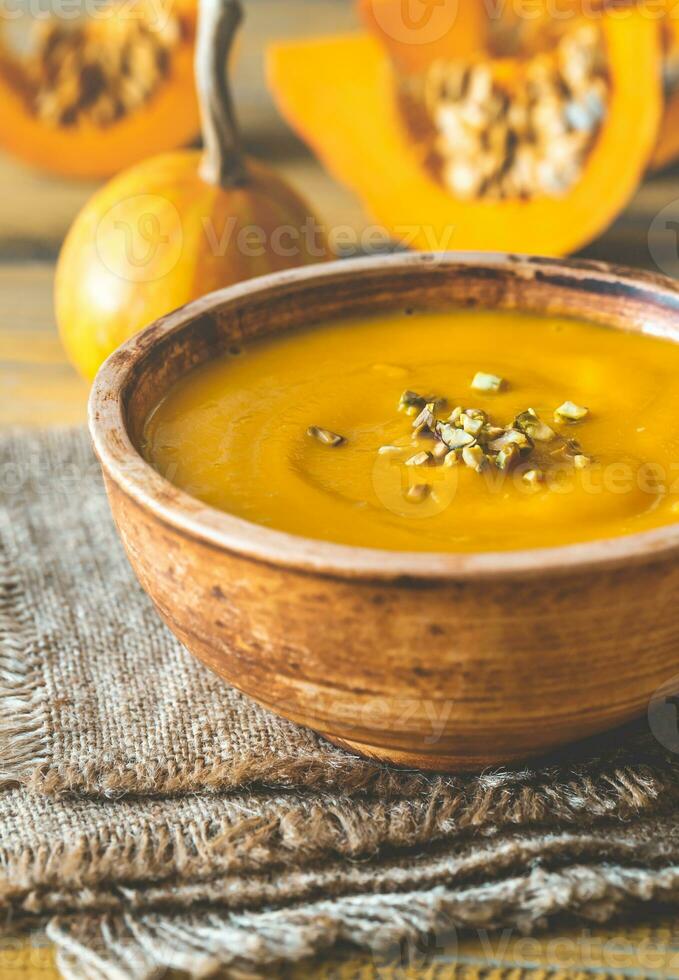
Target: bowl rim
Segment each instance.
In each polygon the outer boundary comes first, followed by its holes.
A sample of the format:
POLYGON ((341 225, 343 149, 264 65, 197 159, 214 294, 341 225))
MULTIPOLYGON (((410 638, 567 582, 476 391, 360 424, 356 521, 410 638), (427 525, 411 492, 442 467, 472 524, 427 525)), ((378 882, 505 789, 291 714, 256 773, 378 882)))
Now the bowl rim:
MULTIPOLYGON (((364 578, 382 580, 462 580, 482 578, 533 577, 549 573, 571 574, 583 569, 614 568, 668 558, 679 551, 679 522, 637 533, 553 547, 464 553, 395 551, 342 544, 300 536, 259 525, 202 503, 161 476, 137 451, 127 430, 122 394, 131 371, 161 339, 181 330, 186 322, 228 302, 242 300, 270 288, 287 287, 393 267, 403 272, 426 263, 438 266, 504 270, 523 277, 547 273, 564 276, 587 291, 611 289, 664 304, 677 312, 679 341, 679 286, 666 276, 595 261, 553 259, 499 252, 411 252, 338 260, 262 276, 209 293, 161 318, 132 337, 107 358, 95 377, 89 397, 88 422, 94 448, 104 472, 125 494, 164 524, 211 547, 264 563, 342 578, 364 578)), ((651 329, 642 332, 657 336, 658 332, 651 329)))

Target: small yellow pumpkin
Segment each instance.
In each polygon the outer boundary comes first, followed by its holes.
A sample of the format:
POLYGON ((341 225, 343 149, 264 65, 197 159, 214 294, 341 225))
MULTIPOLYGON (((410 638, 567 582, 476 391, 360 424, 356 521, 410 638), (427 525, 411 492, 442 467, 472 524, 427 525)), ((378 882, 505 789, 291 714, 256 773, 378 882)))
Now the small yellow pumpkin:
POLYGON ((321 260, 327 254, 321 230, 303 199, 269 168, 242 155, 225 71, 229 52, 242 13, 238 0, 204 0, 199 17, 196 71, 203 121, 204 151, 178 151, 154 157, 118 175, 94 195, 75 220, 64 243, 57 267, 55 295, 56 318, 67 354, 80 373, 91 379, 104 359, 126 339, 157 318, 209 291, 265 273, 321 260))

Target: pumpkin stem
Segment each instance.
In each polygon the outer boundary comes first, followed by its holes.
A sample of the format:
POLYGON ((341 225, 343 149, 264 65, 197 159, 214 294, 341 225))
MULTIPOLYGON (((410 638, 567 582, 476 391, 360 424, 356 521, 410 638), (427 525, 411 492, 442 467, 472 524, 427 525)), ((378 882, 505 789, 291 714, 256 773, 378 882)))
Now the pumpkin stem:
POLYGON ((248 177, 228 82, 228 60, 234 37, 243 15, 240 0, 200 0, 195 69, 201 112, 204 151, 200 167, 200 176, 207 182, 227 188, 247 183, 248 177))

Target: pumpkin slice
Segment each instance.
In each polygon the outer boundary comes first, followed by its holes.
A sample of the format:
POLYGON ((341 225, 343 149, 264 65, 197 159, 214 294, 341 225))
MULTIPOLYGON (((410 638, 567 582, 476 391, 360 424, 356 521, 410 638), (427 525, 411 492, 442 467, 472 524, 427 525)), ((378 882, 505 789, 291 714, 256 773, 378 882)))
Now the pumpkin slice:
POLYGON ((485 12, 484 4, 476 0, 425 0, 414 5, 408 0, 358 0, 358 12, 363 22, 389 53, 399 71, 406 73, 423 71, 436 58, 454 59, 485 49, 490 21, 485 12))
POLYGON ((154 153, 173 149, 192 140, 199 133, 200 123, 193 75, 193 54, 195 35, 195 7, 191 0, 175 0, 161 10, 142 0, 131 5, 123 0, 119 12, 113 7, 108 16, 65 20, 8 19, 0 24, 0 146, 24 161, 51 172, 74 177, 106 177, 154 153))
MULTIPOLYGON (((422 137, 406 120, 393 67, 382 46, 372 36, 356 35, 276 44, 269 50, 269 80, 281 111, 336 177, 356 191, 368 209, 397 240, 411 247, 427 249, 484 249, 517 250, 548 255, 564 255, 586 244, 608 225, 632 195, 648 163, 657 138, 662 109, 660 33, 656 22, 637 9, 626 11, 624 17, 602 15, 598 27, 606 57, 606 114, 587 152, 576 180, 556 192, 525 193, 473 199, 452 192, 430 165, 431 154, 422 137)), ((502 59, 500 76, 516 72, 502 59)), ((469 164, 481 166, 481 158, 470 157, 469 164)))

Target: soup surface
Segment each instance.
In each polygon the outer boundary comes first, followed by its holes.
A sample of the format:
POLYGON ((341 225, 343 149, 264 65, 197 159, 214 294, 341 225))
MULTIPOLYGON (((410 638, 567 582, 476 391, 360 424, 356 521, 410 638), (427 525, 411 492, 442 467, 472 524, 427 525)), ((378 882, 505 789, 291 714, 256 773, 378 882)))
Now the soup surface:
POLYGON ((175 385, 150 416, 145 427, 143 451, 149 462, 173 483, 204 502, 261 525, 317 539, 383 549, 460 552, 536 548, 631 533, 679 521, 679 345, 646 336, 622 333, 579 321, 511 313, 395 313, 364 320, 343 321, 258 342, 195 370, 175 385))

